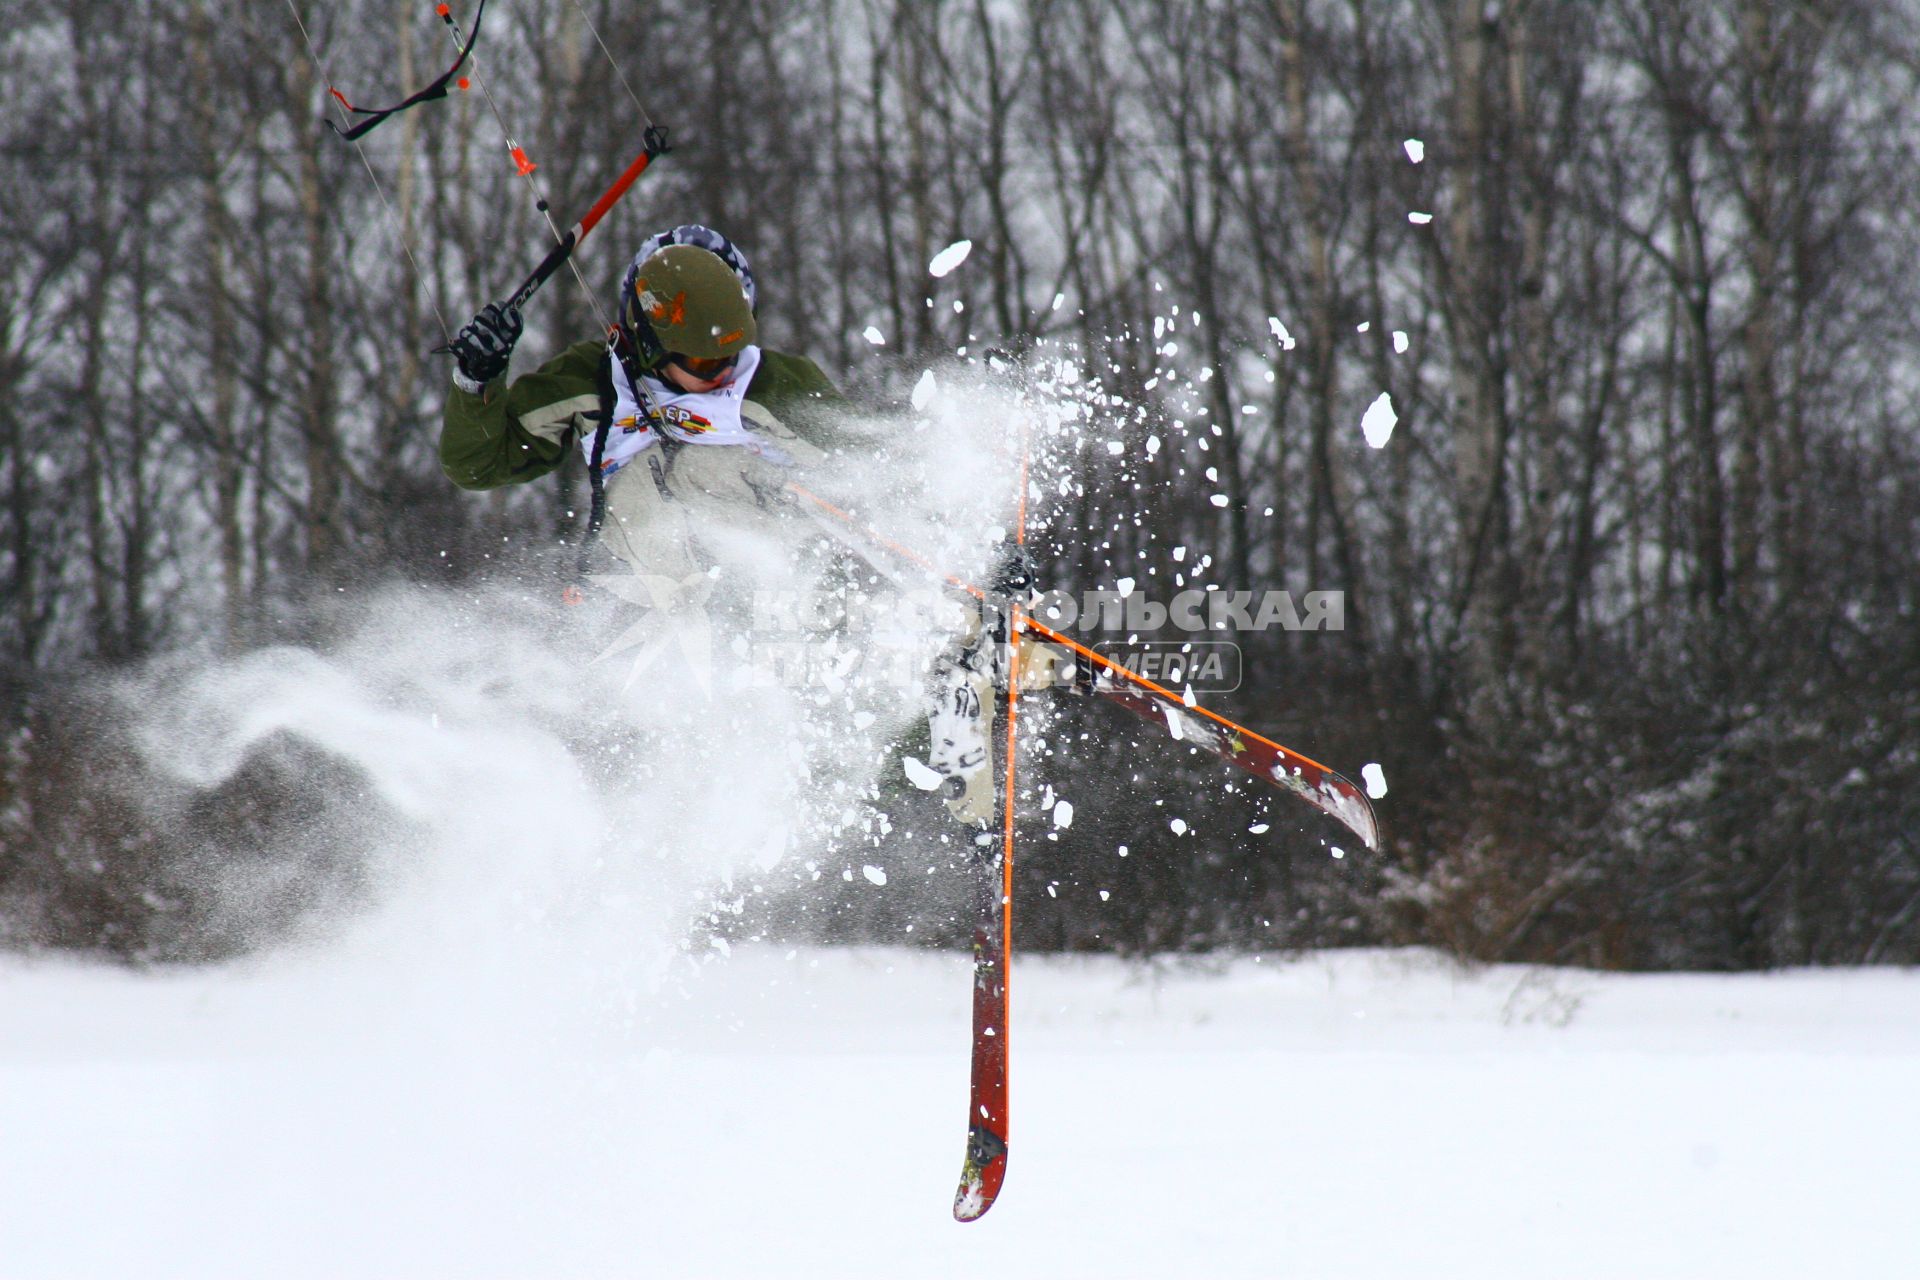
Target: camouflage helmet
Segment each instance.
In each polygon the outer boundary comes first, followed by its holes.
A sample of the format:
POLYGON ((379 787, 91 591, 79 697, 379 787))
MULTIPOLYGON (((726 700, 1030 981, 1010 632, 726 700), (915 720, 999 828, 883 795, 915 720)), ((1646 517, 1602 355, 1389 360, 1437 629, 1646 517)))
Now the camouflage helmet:
POLYGON ((757 331, 751 302, 740 277, 714 252, 691 244, 669 244, 631 262, 622 283, 619 313, 620 325, 650 367, 670 353, 705 359, 732 357, 755 341, 757 331))

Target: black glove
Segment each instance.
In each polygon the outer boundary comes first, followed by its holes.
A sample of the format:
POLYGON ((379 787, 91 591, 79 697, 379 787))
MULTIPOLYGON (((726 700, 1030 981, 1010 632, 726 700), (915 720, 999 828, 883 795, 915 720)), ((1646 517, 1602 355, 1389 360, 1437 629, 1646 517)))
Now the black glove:
POLYGON ((523 321, 518 308, 491 302, 460 330, 449 345, 461 375, 475 384, 485 384, 505 372, 514 346, 523 331, 523 321))

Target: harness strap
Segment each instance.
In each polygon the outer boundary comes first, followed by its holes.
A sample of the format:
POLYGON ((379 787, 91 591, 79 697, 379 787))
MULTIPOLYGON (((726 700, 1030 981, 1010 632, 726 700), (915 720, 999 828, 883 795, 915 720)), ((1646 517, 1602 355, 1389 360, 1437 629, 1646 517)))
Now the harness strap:
MULTIPOLYGON (((634 355, 621 330, 615 325, 608 331, 607 350, 615 359, 602 362, 597 373, 600 411, 592 445, 589 472, 591 496, 587 533, 582 543, 579 572, 585 576, 592 543, 603 527, 606 516, 606 477, 604 471, 605 451, 613 423, 616 399, 613 377, 613 363, 617 361, 635 401, 646 415, 654 430, 663 455, 669 455, 681 444, 661 429, 664 419, 646 389, 634 355)), ((657 470, 654 477, 664 493, 671 498, 657 470)))

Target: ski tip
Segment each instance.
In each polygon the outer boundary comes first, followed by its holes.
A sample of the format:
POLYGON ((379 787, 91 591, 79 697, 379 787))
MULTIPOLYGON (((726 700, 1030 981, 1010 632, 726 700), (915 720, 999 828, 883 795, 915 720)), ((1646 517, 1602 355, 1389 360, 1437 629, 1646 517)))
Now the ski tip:
POLYGON ((964 1178, 956 1193, 953 1208, 954 1218, 960 1222, 971 1222, 983 1217, 995 1202, 1004 1173, 1004 1158, 972 1178, 964 1178))
POLYGON ((1378 853, 1382 847, 1379 823, 1371 802, 1363 790, 1341 774, 1329 771, 1316 796, 1308 796, 1311 802, 1359 836, 1368 850, 1378 853))

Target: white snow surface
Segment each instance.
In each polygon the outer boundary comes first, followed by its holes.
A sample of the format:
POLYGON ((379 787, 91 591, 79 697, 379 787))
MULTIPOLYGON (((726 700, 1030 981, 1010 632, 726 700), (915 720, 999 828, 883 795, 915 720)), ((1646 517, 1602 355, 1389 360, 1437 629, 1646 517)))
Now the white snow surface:
POLYGON ((1887 970, 1741 976, 1615 976, 1518 968, 1463 970, 1424 953, 1349 952, 1193 966, 1021 957, 1014 968, 1011 1161, 1001 1200, 978 1225, 949 1218, 966 1120, 968 960, 954 953, 743 948, 677 963, 667 981, 608 1005, 586 972, 563 965, 506 980, 375 947, 336 948, 237 967, 146 974, 13 959, 0 972, 0 1273, 13 1280, 59 1277, 1006 1277, 1896 1277, 1920 1273, 1910 1203, 1920 1118, 1920 976, 1887 970))

